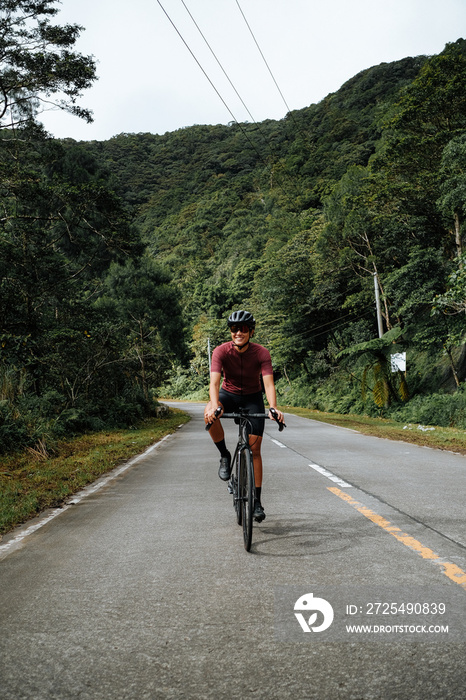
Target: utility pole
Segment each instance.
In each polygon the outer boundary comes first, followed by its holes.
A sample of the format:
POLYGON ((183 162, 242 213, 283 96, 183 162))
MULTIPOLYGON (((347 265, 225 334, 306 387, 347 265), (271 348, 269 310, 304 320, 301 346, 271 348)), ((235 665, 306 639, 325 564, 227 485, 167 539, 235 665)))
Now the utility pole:
POLYGON ((208 359, 209 371, 209 375, 210 377, 211 369, 211 350, 210 341, 210 337, 209 337, 207 342, 208 344, 208 359))
POLYGON ((382 317, 380 305, 379 289, 378 282, 378 277, 377 272, 373 272, 374 282, 375 294, 376 306, 377 316, 378 328, 379 338, 383 337, 383 330, 382 317))

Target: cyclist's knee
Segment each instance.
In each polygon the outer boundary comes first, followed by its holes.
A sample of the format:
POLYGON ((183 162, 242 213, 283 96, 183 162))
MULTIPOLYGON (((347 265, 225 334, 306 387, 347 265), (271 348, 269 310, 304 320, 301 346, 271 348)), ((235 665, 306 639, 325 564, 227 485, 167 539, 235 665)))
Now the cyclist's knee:
POLYGON ((254 435, 250 435, 249 438, 250 446, 254 457, 255 456, 259 456, 261 452, 261 448, 262 438, 261 436, 254 435))

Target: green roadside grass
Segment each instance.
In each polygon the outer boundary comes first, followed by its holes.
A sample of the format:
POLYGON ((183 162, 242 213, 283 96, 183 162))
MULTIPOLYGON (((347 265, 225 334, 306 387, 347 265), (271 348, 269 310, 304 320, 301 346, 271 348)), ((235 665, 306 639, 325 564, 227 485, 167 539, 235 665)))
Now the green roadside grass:
POLYGON ((61 506, 74 494, 84 487, 174 431, 189 420, 189 416, 176 409, 171 409, 167 415, 145 421, 135 429, 117 430, 86 434, 70 439, 61 441, 54 445, 53 454, 49 455, 45 450, 32 450, 0 457, 0 536, 47 509, 61 506))
POLYGON ((344 415, 332 413, 327 413, 309 409, 281 406, 281 410, 298 416, 355 430, 364 434, 393 440, 397 440, 428 447, 447 450, 466 455, 466 431, 454 428, 431 426, 419 426, 419 424, 412 424, 398 423, 389 419, 375 418, 358 415, 344 415))

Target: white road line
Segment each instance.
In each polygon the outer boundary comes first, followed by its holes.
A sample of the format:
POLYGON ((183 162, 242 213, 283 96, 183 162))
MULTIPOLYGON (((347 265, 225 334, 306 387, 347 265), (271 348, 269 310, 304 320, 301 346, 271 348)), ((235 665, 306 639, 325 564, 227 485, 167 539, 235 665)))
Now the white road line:
POLYGON ((350 488, 353 486, 340 478, 324 468, 314 463, 309 463, 309 466, 313 469, 337 484, 344 488, 350 488))
POLYGON ((275 439, 271 438, 271 441, 281 448, 286 448, 288 447, 279 441, 275 439))
POLYGON ((7 556, 14 550, 20 547, 26 538, 58 516, 65 512, 72 506, 77 504, 85 498, 101 489, 137 463, 145 458, 165 440, 170 436, 166 435, 159 441, 147 449, 142 454, 138 455, 119 467, 114 469, 106 476, 100 479, 95 483, 83 489, 72 497, 73 498, 61 507, 55 509, 50 513, 42 518, 36 523, 19 531, 16 535, 3 544, 0 544, 0 561, 7 556))
MULTIPOLYGON (((309 463, 309 466, 313 469, 329 479, 343 488, 350 488, 353 486, 346 482, 339 477, 335 475, 321 466, 314 463, 309 463)), ((287 446, 282 443, 274 438, 270 438, 272 442, 276 444, 278 447, 287 449, 287 446)))

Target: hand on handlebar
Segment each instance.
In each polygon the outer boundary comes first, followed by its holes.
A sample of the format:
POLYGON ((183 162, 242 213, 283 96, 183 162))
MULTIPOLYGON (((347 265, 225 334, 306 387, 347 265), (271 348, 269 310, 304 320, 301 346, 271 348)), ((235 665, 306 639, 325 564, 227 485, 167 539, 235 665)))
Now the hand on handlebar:
POLYGON ((269 414, 271 418, 277 422, 279 426, 279 430, 281 431, 286 425, 284 421, 284 414, 280 411, 277 409, 273 407, 272 406, 269 410, 269 414))
POLYGON ((206 429, 209 430, 213 423, 221 416, 223 412, 223 406, 219 406, 215 409, 209 408, 205 411, 206 429))

